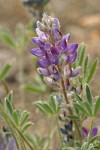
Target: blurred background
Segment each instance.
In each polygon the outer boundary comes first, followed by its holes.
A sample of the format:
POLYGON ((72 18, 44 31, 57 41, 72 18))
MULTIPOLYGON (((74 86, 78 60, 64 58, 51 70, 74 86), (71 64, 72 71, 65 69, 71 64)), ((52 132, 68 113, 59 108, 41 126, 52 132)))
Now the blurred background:
MULTIPOLYGON (((42 133, 46 132, 46 127, 45 129, 46 122, 42 115, 38 111, 31 103, 42 98, 46 99, 47 95, 53 90, 46 87, 42 80, 41 76, 38 76, 36 69, 36 58, 33 58, 30 53, 30 49, 34 47, 34 45, 31 40, 33 36, 36 36, 35 29, 36 21, 41 19, 43 12, 46 12, 53 17, 57 17, 60 20, 62 32, 66 34, 70 32, 72 36, 71 37, 71 42, 76 42, 79 44, 83 42, 85 43, 87 48, 85 54, 90 56, 90 63, 96 57, 100 58, 100 0, 94 0, 96 1, 88 0, 30 0, 16 0, 18 1, 10 0, 0 0, 0 70, 5 64, 9 63, 11 64, 11 68, 6 78, 6 81, 9 86, 7 89, 5 82, 1 81, 0 84, 0 97, 3 98, 6 96, 7 91, 12 90, 14 91, 14 102, 17 107, 31 111, 31 116, 34 123, 34 131, 38 129, 42 133)), ((94 96, 100 92, 100 82, 99 84, 100 76, 100 65, 99 63, 96 74, 91 83, 94 96)), ((96 121, 96 123, 98 126, 100 122, 96 121)), ((97 119, 99 121, 99 113, 97 119)))

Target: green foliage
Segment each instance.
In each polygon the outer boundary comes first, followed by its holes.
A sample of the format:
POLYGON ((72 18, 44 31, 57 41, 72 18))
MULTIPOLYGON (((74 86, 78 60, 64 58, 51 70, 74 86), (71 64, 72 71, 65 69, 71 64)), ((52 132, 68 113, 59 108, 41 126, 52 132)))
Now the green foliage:
POLYGON ((16 46, 15 41, 13 36, 9 30, 5 29, 2 27, 0 29, 0 37, 3 42, 9 46, 14 49, 16 49, 16 46))
POLYGON ((44 114, 49 116, 53 116, 57 115, 60 109, 60 105, 56 98, 53 96, 51 96, 48 104, 46 101, 41 101, 43 100, 36 102, 36 106, 38 107, 40 111, 44 113, 44 114))
POLYGON ((85 48, 86 48, 85 44, 82 43, 79 47, 78 52, 78 65, 81 66, 82 66, 83 61, 85 52, 85 48))
POLYGON ((0 38, 6 45, 15 50, 19 53, 22 53, 23 49, 26 45, 28 42, 28 35, 26 31, 25 26, 24 26, 21 24, 20 24, 16 26, 16 33, 14 36, 11 32, 11 31, 5 28, 1 27, 0 30, 0 38))
POLYGON ((95 117, 97 113, 100 109, 100 96, 99 96, 96 101, 94 108, 94 115, 95 117))
MULTIPOLYGON (((100 108, 100 97, 98 97, 98 100, 97 98, 96 103, 93 102, 93 98, 89 87, 86 83, 86 92, 87 100, 83 100, 79 95, 75 94, 76 102, 73 103, 74 107, 77 109, 86 116, 89 117, 95 117, 100 108)), ((78 117, 76 114, 77 118, 78 118, 78 117)))
POLYGON ((30 92, 37 93, 43 93, 47 91, 48 90, 47 87, 43 81, 43 80, 40 75, 36 75, 36 78, 35 76, 33 80, 32 78, 32 84, 31 85, 27 84, 26 84, 22 86, 23 90, 30 92))
POLYGON ((79 47, 78 52, 78 56, 76 62, 73 63, 73 67, 74 69, 78 67, 79 66, 81 66, 81 74, 77 77, 77 81, 80 82, 77 84, 82 84, 84 86, 85 83, 89 84, 93 77, 97 67, 98 61, 97 57, 90 66, 89 60, 89 56, 84 57, 86 56, 85 55, 86 47, 84 43, 82 43, 79 47))
POLYGON ((24 132, 32 125, 34 124, 31 122, 27 122, 27 121, 29 118, 29 112, 25 110, 24 111, 17 109, 16 110, 13 106, 12 96, 12 92, 11 91, 5 99, 5 110, 16 126, 18 126, 22 132, 24 132))
POLYGON ((92 106, 92 102, 93 100, 91 92, 89 87, 86 83, 86 94, 89 105, 92 106))
POLYGON ((86 82, 89 83, 91 80, 96 70, 97 65, 98 61, 98 59, 95 59, 91 66, 91 67, 88 74, 86 82))
POLYGON ((4 80, 8 74, 10 70, 12 65, 9 63, 4 66, 3 67, 0 71, 0 80, 4 80))
POLYGON ((23 144, 24 144, 24 148, 25 147, 29 146, 27 147, 31 149, 29 150, 33 150, 32 146, 30 144, 27 140, 24 134, 26 133, 28 128, 32 125, 34 124, 30 121, 28 121, 29 119, 29 115, 28 111, 25 111, 24 109, 24 111, 17 109, 14 108, 13 103, 13 95, 12 90, 5 99, 4 104, 3 102, 3 106, 0 102, 0 113, 2 117, 2 119, 4 119, 5 120, 7 124, 10 129, 10 131, 13 137, 14 137, 16 141, 16 145, 18 148, 18 145, 21 146, 21 149, 24 149, 22 148, 23 146, 21 145, 20 144, 20 138, 23 144))

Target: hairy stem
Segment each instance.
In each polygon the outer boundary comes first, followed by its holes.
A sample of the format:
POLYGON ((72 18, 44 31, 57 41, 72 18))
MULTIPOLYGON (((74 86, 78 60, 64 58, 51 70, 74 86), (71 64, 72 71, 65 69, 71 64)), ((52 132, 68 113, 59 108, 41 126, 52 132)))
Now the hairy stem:
POLYGON ((91 138, 93 125, 94 125, 94 118, 93 118, 91 123, 89 132, 88 139, 88 143, 89 143, 91 138))
MULTIPOLYGON (((63 93, 65 100, 65 101, 68 106, 68 110, 70 115, 74 114, 73 113, 72 109, 69 107, 69 103, 70 104, 68 99, 66 90, 63 78, 61 76, 61 84, 63 93)), ((82 139, 82 138, 79 127, 76 121, 74 119, 73 122, 78 133, 79 139, 81 143, 82 139)), ((59 66, 58 67, 59 72, 61 72, 61 70, 59 66)))

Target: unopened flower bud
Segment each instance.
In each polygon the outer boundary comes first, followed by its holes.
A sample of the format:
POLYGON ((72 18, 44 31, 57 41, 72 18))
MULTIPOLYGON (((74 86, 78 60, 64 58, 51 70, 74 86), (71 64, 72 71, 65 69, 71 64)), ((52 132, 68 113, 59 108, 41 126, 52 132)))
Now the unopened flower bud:
POLYGON ((47 31, 46 26, 39 21, 37 21, 37 29, 38 27, 40 31, 46 32, 47 31))
POLYGON ((52 86, 57 86, 58 87, 57 83, 51 78, 49 77, 44 77, 44 81, 47 85, 52 86))
POLYGON ((72 70, 69 76, 72 77, 74 77, 78 75, 80 71, 81 67, 80 66, 76 68, 77 69, 72 70))
POLYGON ((52 22, 52 26, 53 28, 60 29, 60 23, 58 19, 56 18, 54 18, 52 22))
POLYGON ((46 27, 48 31, 49 30, 51 29, 52 21, 52 17, 51 17, 44 13, 43 15, 42 22, 46 27))

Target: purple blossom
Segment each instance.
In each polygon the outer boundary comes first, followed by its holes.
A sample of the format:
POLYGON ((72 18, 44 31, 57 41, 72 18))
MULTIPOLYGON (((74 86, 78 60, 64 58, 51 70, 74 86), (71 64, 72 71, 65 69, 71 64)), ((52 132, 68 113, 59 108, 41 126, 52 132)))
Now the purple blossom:
MULTIPOLYGON (((64 69, 67 65, 71 65, 76 59, 77 55, 77 51, 78 45, 77 43, 73 43, 69 44, 70 37, 70 33, 66 34, 68 35, 63 36, 61 31, 60 28, 60 23, 58 19, 57 18, 53 18, 47 15, 48 14, 43 14, 43 17, 41 22, 39 21, 37 21, 37 25, 36 32, 38 36, 39 37, 33 37, 32 40, 38 47, 37 48, 33 48, 31 51, 32 54, 39 58, 37 62, 38 66, 38 72, 44 76, 47 77, 51 78, 51 80, 46 80, 47 78, 46 79, 45 77, 45 81, 50 83, 51 84, 56 82, 59 81, 62 75, 62 69, 64 69), (59 68, 57 67, 61 64, 62 64, 61 72, 59 72, 59 68)), ((77 76, 79 72, 79 69, 76 68, 76 70, 71 70, 69 75, 67 76, 72 77, 77 76)))
MULTIPOLYGON (((89 130, 84 127, 82 127, 82 132, 85 137, 88 137, 89 131, 89 130)), ((92 130, 91 137, 92 137, 96 136, 98 131, 97 127, 94 127, 92 130)))

